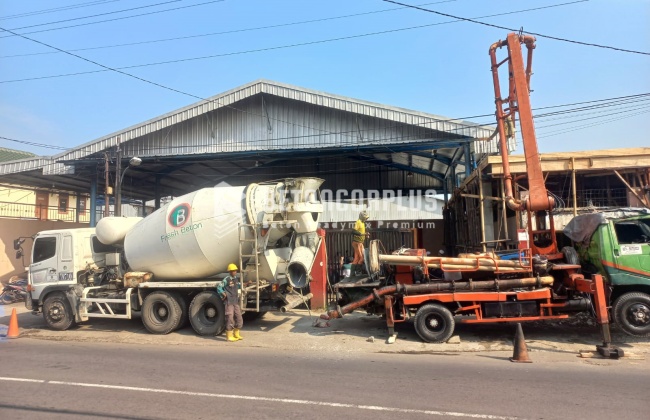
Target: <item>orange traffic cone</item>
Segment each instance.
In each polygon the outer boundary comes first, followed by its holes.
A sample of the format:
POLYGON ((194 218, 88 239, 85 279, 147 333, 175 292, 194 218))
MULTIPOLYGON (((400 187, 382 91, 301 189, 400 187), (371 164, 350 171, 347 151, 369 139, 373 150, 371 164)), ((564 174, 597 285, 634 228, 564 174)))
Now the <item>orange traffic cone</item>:
POLYGON ((13 307, 12 312, 10 319, 8 330, 6 336, 6 338, 18 338, 19 336, 19 331, 17 317, 16 309, 14 308, 13 307))
POLYGON ((525 341, 522 328, 521 323, 517 323, 516 333, 514 340, 514 347, 513 356, 509 359, 513 362, 524 363, 533 363, 529 358, 525 341))

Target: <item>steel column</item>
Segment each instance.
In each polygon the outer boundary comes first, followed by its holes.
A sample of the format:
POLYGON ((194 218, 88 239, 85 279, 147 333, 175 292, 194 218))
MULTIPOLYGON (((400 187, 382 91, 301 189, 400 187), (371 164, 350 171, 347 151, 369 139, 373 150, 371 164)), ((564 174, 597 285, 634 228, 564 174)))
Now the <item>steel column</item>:
POLYGON ((90 227, 96 227, 96 212, 97 190, 97 177, 93 176, 91 179, 90 190, 90 202, 89 206, 90 212, 90 227))

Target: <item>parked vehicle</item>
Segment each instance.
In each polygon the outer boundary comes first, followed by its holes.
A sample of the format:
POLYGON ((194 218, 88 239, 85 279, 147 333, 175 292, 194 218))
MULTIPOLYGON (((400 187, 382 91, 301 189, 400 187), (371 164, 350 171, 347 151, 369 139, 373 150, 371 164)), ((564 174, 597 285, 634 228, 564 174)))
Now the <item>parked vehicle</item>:
POLYGON ((609 213, 595 213, 576 216, 567 225, 564 230, 565 235, 575 242, 578 256, 584 273, 593 274, 602 274, 606 280, 612 308, 611 313, 614 320, 627 334, 640 337, 650 337, 650 210, 625 210, 609 213))
POLYGON ((22 278, 14 276, 5 284, 3 288, 2 293, 0 293, 0 304, 9 304, 17 302, 24 302, 27 294, 27 278, 22 278))
POLYGON ((309 300, 310 296, 299 292, 309 284, 312 265, 322 240, 316 232, 322 208, 318 191, 322 180, 315 178, 294 178, 280 182, 252 184, 244 187, 205 188, 177 198, 145 218, 104 218, 93 228, 53 230, 38 233, 34 240, 26 306, 36 312, 42 312, 45 320, 52 329, 63 330, 94 317, 130 319, 133 311, 141 311, 142 323, 151 333, 167 334, 189 322, 199 335, 213 335, 223 332, 225 319, 223 302, 215 292, 216 283, 224 276, 228 264, 238 262, 245 287, 241 296, 241 307, 250 313, 261 314, 270 310, 287 310, 309 300))
MULTIPOLYGON (((338 293, 338 304, 320 317, 327 320, 340 317, 356 309, 365 308, 368 312, 385 315, 390 334, 394 332, 394 323, 413 319, 417 334, 426 342, 445 342, 453 333, 457 314, 459 322, 476 324, 566 319, 571 312, 593 310, 602 330, 604 344, 596 349, 606 357, 620 357, 624 352, 611 346, 606 290, 602 276, 596 272, 590 277, 583 276, 575 250, 569 246, 559 250, 553 215, 556 200, 547 190, 539 156, 530 98, 530 84, 535 37, 511 32, 506 38, 491 45, 489 51, 495 96, 497 125, 503 169, 504 205, 527 219, 527 229, 521 231, 526 240, 519 240, 519 249, 510 251, 511 256, 490 253, 459 255, 455 257, 430 257, 425 250, 409 250, 392 254, 379 254, 380 244, 371 243, 369 259, 371 279, 338 283, 335 287, 338 293), (508 139, 514 138, 515 126, 518 122, 526 161, 526 177, 517 181, 526 182, 528 195, 519 199, 515 196, 514 181, 509 166, 508 139), (417 282, 408 277, 409 270, 400 270, 399 266, 416 267, 425 275, 417 282), (506 93, 501 91, 499 69, 507 66, 508 86, 506 93), (507 58, 497 59, 497 49, 507 49, 507 58), (527 49, 527 58, 522 55, 522 43, 527 49), (392 275, 382 277, 381 270, 392 275)), ((645 311, 639 296, 632 293, 619 298, 619 307, 627 315, 645 311), (625 303, 634 296, 634 303, 625 303)))

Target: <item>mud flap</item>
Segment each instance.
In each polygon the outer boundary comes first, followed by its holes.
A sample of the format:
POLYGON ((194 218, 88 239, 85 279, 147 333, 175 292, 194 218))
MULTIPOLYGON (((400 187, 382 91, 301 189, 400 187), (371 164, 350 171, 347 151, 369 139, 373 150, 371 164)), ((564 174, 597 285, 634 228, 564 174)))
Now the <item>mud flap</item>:
POLYGON ((80 299, 75 292, 75 288, 70 288, 65 294, 67 298, 71 308, 72 308, 76 324, 85 321, 81 318, 80 311, 80 299))

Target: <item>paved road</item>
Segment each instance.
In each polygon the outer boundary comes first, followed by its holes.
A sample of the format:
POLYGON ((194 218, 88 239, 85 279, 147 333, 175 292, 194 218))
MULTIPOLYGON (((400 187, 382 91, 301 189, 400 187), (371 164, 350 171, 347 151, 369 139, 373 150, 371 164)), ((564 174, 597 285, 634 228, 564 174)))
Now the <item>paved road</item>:
POLYGON ((565 354, 549 354, 532 364, 513 364, 499 353, 462 355, 336 354, 237 347, 237 343, 208 348, 94 343, 54 342, 22 339, 0 342, 0 418, 137 418, 293 418, 310 419, 353 418, 357 419, 438 418, 454 416, 462 418, 601 419, 646 418, 649 411, 650 362, 645 361, 584 361, 565 354))

